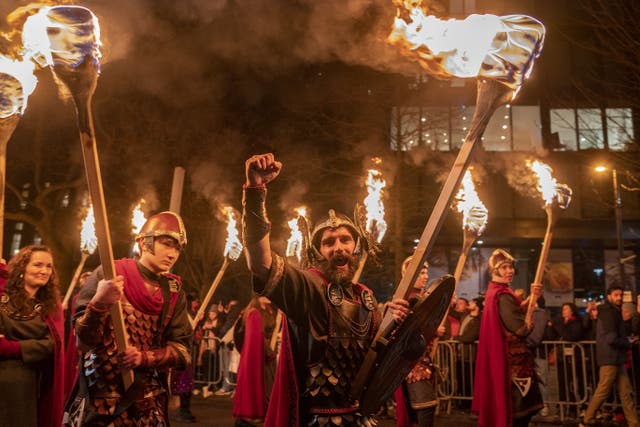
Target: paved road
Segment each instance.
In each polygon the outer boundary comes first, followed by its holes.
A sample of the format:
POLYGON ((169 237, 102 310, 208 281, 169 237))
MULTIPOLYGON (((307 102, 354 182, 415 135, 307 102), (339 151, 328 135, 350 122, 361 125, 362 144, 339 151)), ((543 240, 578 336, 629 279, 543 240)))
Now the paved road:
MULTIPOLYGON (((177 422, 173 416, 171 418, 172 427, 201 427, 205 426, 214 427, 234 427, 234 420, 232 416, 232 399, 227 396, 212 396, 206 399, 200 396, 193 396, 192 401, 192 411, 197 419, 196 423, 185 423, 177 422)), ((455 413, 448 416, 444 415, 438 416, 435 423, 436 427, 476 427, 477 423, 476 419, 467 414, 459 413, 455 413)), ((577 427, 577 420, 566 420, 562 423, 557 417, 553 418, 550 417, 546 418, 535 418, 529 427, 577 427)), ((377 427, 396 427, 395 419, 380 419, 377 427)), ((602 423, 598 427, 619 427, 621 424, 609 423, 602 423)), ((172 410, 171 415, 175 414, 178 410, 172 410)))

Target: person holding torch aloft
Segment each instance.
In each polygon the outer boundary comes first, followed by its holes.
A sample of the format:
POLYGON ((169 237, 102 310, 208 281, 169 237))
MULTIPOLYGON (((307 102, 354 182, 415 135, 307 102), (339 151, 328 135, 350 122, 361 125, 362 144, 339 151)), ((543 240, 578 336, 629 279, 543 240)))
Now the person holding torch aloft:
POLYGON ((185 229, 180 216, 172 212, 162 212, 149 218, 136 238, 140 252, 140 260, 122 259, 115 262, 117 276, 112 280, 103 280, 102 267, 98 268, 88 279, 79 296, 76 306, 75 328, 80 348, 84 352, 78 399, 88 396, 87 416, 81 422, 92 426, 111 425, 152 426, 168 425, 168 389, 166 376, 170 368, 183 368, 190 362, 189 347, 191 341, 192 329, 187 317, 186 298, 179 277, 169 273, 187 242, 185 229), (121 356, 117 356, 109 307, 119 301, 123 304, 122 308, 130 344, 121 356), (127 390, 119 373, 122 369, 133 369, 135 374, 134 382, 127 390), (82 396, 82 389, 89 395, 82 396))
MULTIPOLYGON (((283 322, 282 345, 274 387, 264 426, 358 426, 370 421, 359 409, 359 402, 351 395, 350 386, 379 325, 375 299, 371 290, 358 283, 351 283, 358 263, 357 251, 360 234, 350 219, 331 210, 328 218, 315 226, 311 236, 311 250, 314 255, 315 268, 305 271, 286 263, 283 257, 271 252, 270 235, 271 226, 266 211, 266 185, 278 176, 283 165, 270 153, 250 157, 245 164, 246 179, 243 198, 243 233, 248 265, 253 275, 253 289, 256 294, 266 297, 287 316, 283 322)), ((396 321, 403 321, 408 313, 408 302, 397 298, 387 306, 396 321)))
MULTIPOLYGON (((526 344, 526 338, 532 331, 531 325, 525 324, 525 314, 527 307, 513 292, 510 287, 515 271, 515 259, 504 249, 496 249, 489 258, 488 267, 491 278, 485 298, 483 314, 481 320, 476 366, 472 407, 472 412, 478 413, 478 427, 526 427, 534 414, 544 407, 538 381, 534 371, 534 355, 526 344)), ((531 294, 537 296, 542 295, 542 284, 531 284, 531 294)))

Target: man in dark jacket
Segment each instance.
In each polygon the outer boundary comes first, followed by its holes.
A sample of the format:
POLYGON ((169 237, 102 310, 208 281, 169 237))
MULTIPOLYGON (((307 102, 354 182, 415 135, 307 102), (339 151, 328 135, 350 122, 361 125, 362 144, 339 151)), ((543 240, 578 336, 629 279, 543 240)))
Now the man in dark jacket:
POLYGON ((599 368, 599 382, 584 416, 584 426, 593 426, 595 422, 595 414, 597 410, 607 398, 615 382, 618 388, 618 393, 627 423, 629 427, 640 427, 632 395, 632 388, 624 365, 626 358, 626 354, 634 342, 629 336, 624 324, 621 313, 622 299, 622 290, 621 286, 614 285, 607 290, 607 301, 599 307, 598 320, 596 330, 596 357, 599 368))

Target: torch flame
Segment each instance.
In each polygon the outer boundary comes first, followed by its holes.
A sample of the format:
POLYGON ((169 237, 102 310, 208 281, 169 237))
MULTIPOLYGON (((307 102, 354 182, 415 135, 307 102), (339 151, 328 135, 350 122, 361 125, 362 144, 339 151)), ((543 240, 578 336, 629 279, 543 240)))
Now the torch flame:
POLYGON ((368 178, 366 183, 368 194, 364 200, 364 204, 366 212, 366 228, 369 233, 378 243, 382 240, 387 228, 387 224, 384 218, 385 209, 382 200, 382 193, 383 189, 386 185, 386 181, 383 179, 380 171, 373 169, 368 169, 368 178))
POLYGON ((232 207, 228 206, 223 209, 227 217, 227 238, 224 251, 224 257, 229 256, 233 261, 237 260, 241 253, 243 248, 242 244, 239 238, 239 233, 237 226, 236 211, 232 207))
POLYGON ((564 184, 559 184, 552 175, 552 171, 551 167, 536 160, 532 162, 527 160, 527 166, 533 170, 537 178, 538 183, 537 188, 541 194, 546 206, 547 205, 551 205, 555 199, 560 207, 565 210, 568 207, 571 200, 572 192, 571 188, 564 184))
POLYGON ((147 219, 142 209, 142 205, 146 202, 142 198, 139 203, 135 207, 132 212, 131 222, 132 226, 132 234, 135 236, 139 234, 141 230, 147 219))
POLYGON ((7 57, 0 55, 0 118, 7 118, 17 113, 24 114, 26 109, 28 96, 33 92, 37 84, 37 80, 34 74, 34 64, 30 61, 26 60, 22 61, 15 61, 7 57))
POLYGON ((464 20, 450 19, 445 21, 426 14, 422 7, 405 1, 401 6, 402 15, 395 18, 392 30, 388 38, 391 43, 398 44, 404 48, 405 54, 417 62, 432 75, 443 78, 458 77, 464 78, 475 77, 485 77, 497 80, 511 88, 514 98, 524 80, 529 76, 535 59, 539 56, 544 42, 545 26, 536 19, 523 15, 496 16, 492 15, 471 15, 464 20))
POLYGON ((458 211, 463 213, 463 228, 472 231, 479 237, 485 230, 488 218, 488 211, 484 204, 480 199, 475 189, 470 170, 467 170, 463 178, 461 187, 456 197, 458 211))
POLYGON ((24 56, 32 59, 42 66, 51 65, 66 65, 75 67, 83 63, 87 55, 98 67, 101 56, 100 28, 97 17, 88 9, 84 7, 71 5, 62 5, 58 6, 43 7, 35 14, 29 17, 24 24, 22 36, 24 47, 24 56))
POLYGON ((88 209, 85 217, 82 222, 81 231, 81 251, 91 254, 96 250, 97 246, 97 239, 95 231, 95 222, 93 205, 90 205, 88 209))
POLYGON ((295 218, 291 219, 288 223, 291 233, 287 243, 286 256, 292 257, 295 256, 299 261, 301 260, 303 241, 303 236, 298 224, 298 218, 306 216, 306 207, 300 207, 295 210, 297 214, 295 218))

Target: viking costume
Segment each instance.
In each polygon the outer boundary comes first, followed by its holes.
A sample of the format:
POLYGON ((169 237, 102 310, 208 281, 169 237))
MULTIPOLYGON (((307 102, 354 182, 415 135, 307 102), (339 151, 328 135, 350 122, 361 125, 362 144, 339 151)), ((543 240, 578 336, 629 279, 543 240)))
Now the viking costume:
MULTIPOLYGON (((268 297, 275 306, 284 312, 287 321, 283 321, 282 344, 274 387, 265 422, 265 427, 306 426, 347 426, 370 425, 371 421, 359 411, 359 403, 350 393, 351 384, 366 354, 379 324, 375 298, 371 290, 360 284, 341 285, 330 282, 320 270, 305 271, 290 265, 280 256, 272 253, 272 261, 268 278, 264 283, 253 276, 253 290, 259 295, 268 297)), ((269 233, 270 228, 265 209, 266 188, 247 187, 244 192, 243 234, 246 243, 258 242, 269 233)), ((359 234, 353 223, 347 218, 330 210, 329 219, 316 226, 312 234, 312 245, 316 257, 321 257, 318 251, 319 241, 325 229, 343 227, 349 229, 357 243, 359 234)))
MULTIPOLYGON (((486 295, 481 323, 476 365, 472 410, 479 415, 478 423, 479 427, 511 427, 516 419, 528 417, 540 410, 543 406, 538 380, 534 371, 534 355, 526 344, 526 337, 530 332, 524 322, 524 312, 520 300, 511 290, 507 284, 490 281, 486 295)), ((497 269, 500 264, 506 262, 513 263, 513 258, 507 253, 501 250, 495 250, 489 261, 490 271, 497 269)))
MULTIPOLYGON (((394 394, 396 402, 396 426, 401 427, 410 427, 414 421, 421 427, 433 425, 437 403, 437 380, 438 374, 431 358, 434 342, 432 341, 428 345, 421 358, 409 373, 403 382, 396 390, 394 394)), ((424 289, 412 288, 407 298, 412 307, 424 295, 424 289)), ((408 257, 403 264, 402 275, 412 257, 408 257)), ((426 260, 423 264, 423 268, 429 268, 426 260)))
MULTIPOLYGON (((42 304, 37 304, 27 313, 15 306, 2 288, 0 300, 0 334, 4 335, 6 340, 15 345, 14 352, 0 351, 0 390, 4 390, 0 398, 0 425, 7 426, 17 425, 31 427, 59 427, 61 423, 65 396, 64 331, 62 310, 59 305, 57 311, 46 315, 42 314, 42 304)), ((0 265, 0 275, 4 275, 7 266, 0 265)))
MULTIPOLYGON (((134 260, 122 259, 115 262, 116 274, 124 277, 123 296, 121 300, 124 321, 130 344, 142 352, 142 363, 134 372, 134 383, 125 391, 118 359, 113 327, 108 310, 96 307, 90 302, 103 275, 101 266, 89 277, 78 298, 75 328, 79 341, 90 350, 83 354, 80 377, 80 397, 88 394, 87 416, 83 422, 92 425, 162 426, 168 424, 167 404, 168 400, 167 374, 170 368, 184 368, 190 361, 188 348, 191 338, 192 330, 187 318, 186 299, 179 277, 169 273, 156 275, 134 260), (146 287, 145 283, 158 286, 157 291, 152 294, 146 287)), ((150 240, 152 248, 154 237, 163 236, 174 237, 182 247, 187 242, 183 226, 178 216, 169 212, 164 212, 151 217, 143 227, 139 237, 150 240)))

